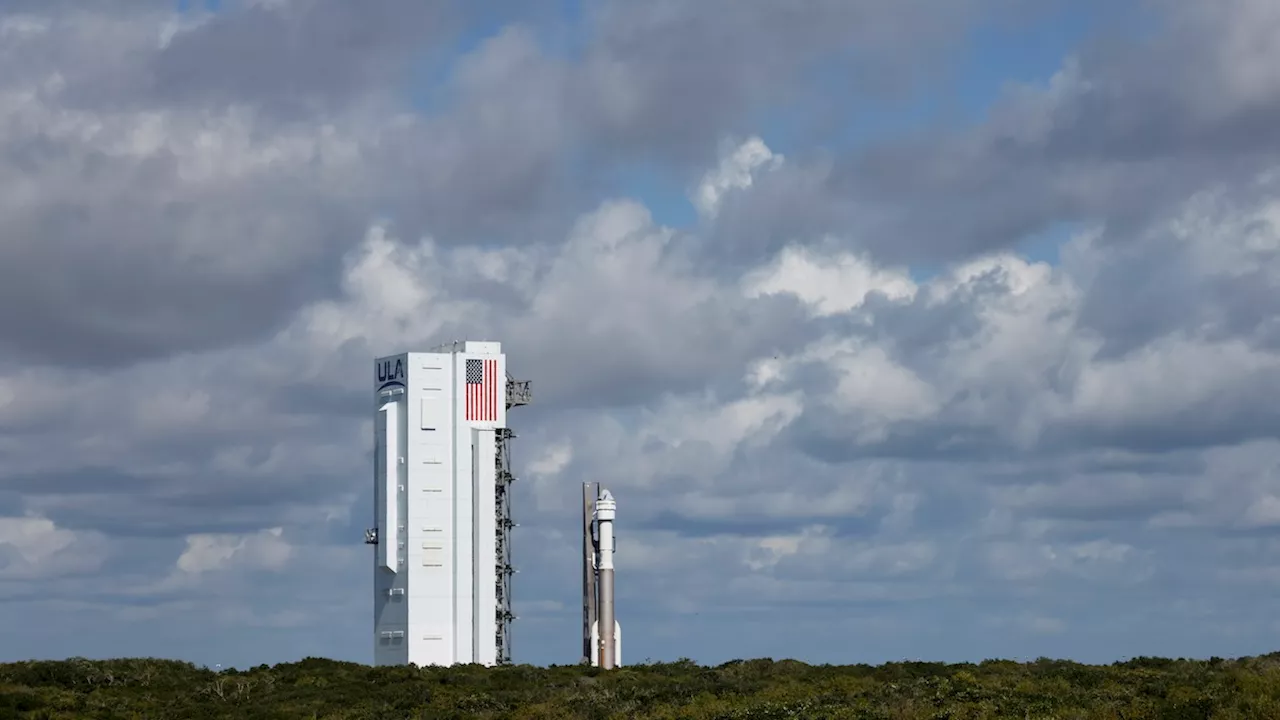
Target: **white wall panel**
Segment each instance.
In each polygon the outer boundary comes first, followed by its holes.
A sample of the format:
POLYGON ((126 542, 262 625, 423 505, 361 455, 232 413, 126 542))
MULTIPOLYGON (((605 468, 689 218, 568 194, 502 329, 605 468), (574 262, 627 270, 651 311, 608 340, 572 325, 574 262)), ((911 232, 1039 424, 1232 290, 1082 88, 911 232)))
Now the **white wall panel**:
MULTIPOLYGON (((473 620, 472 635, 477 639, 471 661, 492 666, 496 661, 497 651, 495 642, 486 640, 496 636, 497 623, 496 568, 496 514, 494 503, 476 501, 472 507, 473 620)), ((478 499, 495 497, 496 458, 496 439, 494 430, 472 430, 473 443, 472 480, 474 497, 478 499)))

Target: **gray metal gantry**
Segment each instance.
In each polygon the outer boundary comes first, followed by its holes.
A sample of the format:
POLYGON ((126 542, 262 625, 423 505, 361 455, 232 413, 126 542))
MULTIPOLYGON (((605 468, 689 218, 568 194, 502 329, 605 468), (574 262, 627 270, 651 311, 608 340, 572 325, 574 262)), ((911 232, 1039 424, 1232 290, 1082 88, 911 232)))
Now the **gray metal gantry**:
MULTIPOLYGON (((496 633, 497 659, 499 664, 509 664, 511 660, 511 642, 510 623, 515 619, 511 599, 511 580, 515 570, 512 563, 511 544, 511 531, 516 525, 512 519, 510 503, 512 482, 516 479, 511 470, 509 441, 518 436, 509 428, 500 428, 496 434, 496 455, 495 510, 497 515, 496 534, 496 559, 497 629, 496 633)), ((530 381, 516 381, 509 374, 506 383, 506 407, 508 411, 512 408, 529 404, 532 399, 530 381)))

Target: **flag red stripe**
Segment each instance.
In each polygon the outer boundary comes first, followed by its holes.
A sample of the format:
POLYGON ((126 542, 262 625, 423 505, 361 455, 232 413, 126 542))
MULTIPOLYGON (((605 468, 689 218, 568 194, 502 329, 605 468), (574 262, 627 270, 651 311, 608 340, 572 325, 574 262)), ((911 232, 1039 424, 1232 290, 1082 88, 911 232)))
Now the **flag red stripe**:
POLYGON ((489 420, 496 420, 496 410, 497 384, 496 361, 492 360, 488 361, 489 369, 487 376, 490 384, 489 391, 489 420))

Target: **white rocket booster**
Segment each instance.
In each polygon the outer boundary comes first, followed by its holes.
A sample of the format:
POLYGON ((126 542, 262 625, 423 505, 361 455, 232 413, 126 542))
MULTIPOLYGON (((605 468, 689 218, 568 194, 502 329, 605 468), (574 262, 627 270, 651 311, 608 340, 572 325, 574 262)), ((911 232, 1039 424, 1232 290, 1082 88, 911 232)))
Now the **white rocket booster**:
POLYGON ((600 630, 600 667, 607 669, 614 668, 621 650, 614 646, 617 638, 614 601, 613 526, 616 510, 616 503, 608 490, 604 490, 596 503, 596 518, 599 538, 598 563, 599 600, 600 608, 598 616, 598 622, 600 630))

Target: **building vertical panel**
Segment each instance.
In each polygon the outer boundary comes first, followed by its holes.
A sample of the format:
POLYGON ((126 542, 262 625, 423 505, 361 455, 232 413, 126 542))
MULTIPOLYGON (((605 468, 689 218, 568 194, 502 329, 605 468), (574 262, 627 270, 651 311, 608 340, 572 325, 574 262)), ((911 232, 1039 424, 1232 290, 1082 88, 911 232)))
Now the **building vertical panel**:
POLYGON ((400 570, 398 564, 400 536, 398 530, 401 523, 400 504, 403 467, 401 451, 400 414, 401 402, 388 402, 381 407, 379 413, 379 424, 381 428, 382 452, 381 462, 382 474, 381 501, 382 516, 379 521, 381 535, 379 544, 382 566, 393 572, 400 570))
POLYGON ((409 550, 411 554, 408 565, 412 588, 409 619, 412 642, 408 661, 418 665, 451 665, 454 661, 454 630, 451 620, 454 586, 452 579, 455 570, 452 514, 456 500, 453 486, 455 430, 453 420, 454 401, 452 392, 453 372, 450 355, 432 354, 410 354, 409 383, 410 400, 417 406, 417 418, 411 423, 410 468, 409 550))
MULTIPOLYGON (((472 576, 473 533, 472 512, 474 501, 471 478, 472 474, 472 429, 463 417, 464 403, 459 403, 459 412, 455 437, 455 468, 452 480, 455 494, 453 509, 453 577, 454 589, 452 615, 454 638, 454 662, 470 662, 474 645, 472 634, 473 587, 472 576)), ((460 353, 456 357, 455 376, 460 398, 466 389, 466 354, 460 353)))
POLYGON ((494 665, 497 660, 497 602, 496 585, 497 579, 496 550, 497 519, 493 504, 484 500, 495 497, 496 463, 496 444, 495 431, 490 429, 472 431, 473 441, 472 469, 473 495, 477 500, 473 505, 473 552, 471 560, 473 571, 473 636, 476 640, 471 661, 485 665, 494 665))
POLYGON ((375 508, 374 617, 374 660, 376 664, 402 664, 407 662, 411 639, 408 629, 408 578, 403 562, 405 547, 406 494, 402 490, 407 481, 405 461, 406 451, 405 433, 406 399, 404 380, 405 355, 378 359, 375 366, 374 423, 375 466, 374 479, 375 508))

